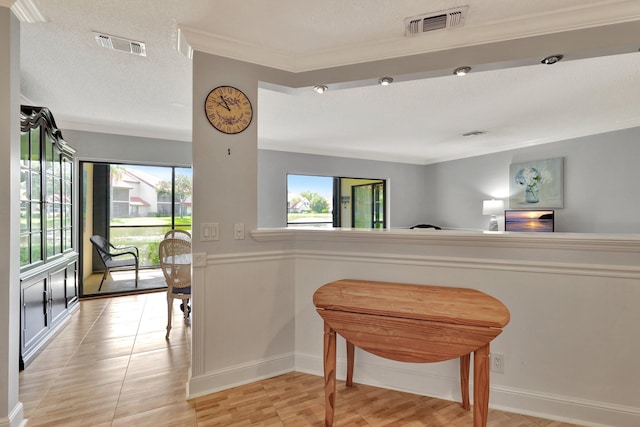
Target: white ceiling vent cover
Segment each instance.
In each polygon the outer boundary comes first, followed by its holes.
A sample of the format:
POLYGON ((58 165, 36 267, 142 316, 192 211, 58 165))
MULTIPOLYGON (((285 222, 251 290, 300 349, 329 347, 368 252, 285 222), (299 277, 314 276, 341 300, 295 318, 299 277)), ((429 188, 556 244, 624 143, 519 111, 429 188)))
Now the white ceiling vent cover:
POLYGON ((146 56, 146 47, 144 42, 135 41, 100 33, 94 32, 95 39, 99 46, 109 49, 140 56, 146 56))
POLYGON ((432 31, 458 27, 463 26, 468 6, 462 6, 457 8, 424 14, 408 18, 405 19, 405 36, 414 36, 426 33, 432 31))

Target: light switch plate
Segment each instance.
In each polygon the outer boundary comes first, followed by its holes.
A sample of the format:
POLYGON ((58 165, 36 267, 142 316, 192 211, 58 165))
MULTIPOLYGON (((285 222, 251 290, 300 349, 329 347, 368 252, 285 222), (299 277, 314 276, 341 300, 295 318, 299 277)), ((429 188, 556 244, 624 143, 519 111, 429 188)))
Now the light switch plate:
POLYGON ((200 236, 200 241, 215 241, 219 240, 219 223, 201 223, 200 230, 201 231, 200 236))

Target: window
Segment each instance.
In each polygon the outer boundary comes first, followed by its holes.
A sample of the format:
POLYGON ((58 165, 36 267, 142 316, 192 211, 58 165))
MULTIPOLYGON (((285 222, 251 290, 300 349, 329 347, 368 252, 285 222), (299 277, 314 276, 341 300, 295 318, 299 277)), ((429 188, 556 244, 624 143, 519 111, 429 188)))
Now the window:
POLYGON ((287 179, 287 227, 342 227, 365 228, 386 228, 386 181, 382 179, 372 179, 320 176, 300 175, 288 174, 287 179))
POLYGON ((288 226, 300 226, 333 227, 333 178, 324 176, 288 175, 287 194, 287 222, 288 226))
POLYGON ((94 234, 102 235, 113 244, 117 246, 135 245, 140 250, 140 267, 154 267, 159 265, 158 254, 158 246, 167 231, 174 229, 191 231, 192 199, 192 172, 190 168, 125 164, 111 164, 83 162, 83 192, 82 196, 83 218, 83 225, 94 234), (87 205, 92 207, 91 217, 87 217, 87 205))

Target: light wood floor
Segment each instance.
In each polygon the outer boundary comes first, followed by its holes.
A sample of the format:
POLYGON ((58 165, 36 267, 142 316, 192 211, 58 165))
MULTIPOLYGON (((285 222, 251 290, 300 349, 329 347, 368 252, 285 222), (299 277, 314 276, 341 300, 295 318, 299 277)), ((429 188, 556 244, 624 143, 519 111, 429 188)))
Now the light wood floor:
MULTIPOLYGON (((188 401, 184 398, 189 364, 190 326, 182 321, 177 301, 170 342, 164 339, 166 320, 166 293, 153 293, 82 301, 80 311, 75 314, 70 323, 54 340, 20 375, 20 399, 24 403, 28 426, 270 426, 322 426, 324 413, 323 381, 321 377, 298 373, 292 373, 188 401)), ((336 402, 336 426, 472 426, 472 414, 462 409, 458 403, 356 384, 350 390, 339 380, 336 402)), ((494 427, 568 427, 572 425, 490 410, 488 425, 494 427)))

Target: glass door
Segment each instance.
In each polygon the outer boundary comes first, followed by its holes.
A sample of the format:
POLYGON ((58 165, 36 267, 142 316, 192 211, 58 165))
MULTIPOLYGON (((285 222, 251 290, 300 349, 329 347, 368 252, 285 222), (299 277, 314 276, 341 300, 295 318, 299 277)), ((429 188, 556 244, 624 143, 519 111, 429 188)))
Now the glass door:
POLYGON ((383 182, 373 184, 372 192, 373 190, 373 228, 385 228, 386 224, 385 217, 385 187, 383 182))
POLYGON ((353 207, 352 216, 352 226, 355 228, 373 228, 373 184, 362 184, 364 185, 352 186, 352 193, 353 207))
POLYGON ((371 183, 358 185, 352 187, 352 199, 353 203, 352 218, 352 227, 357 228, 386 228, 385 213, 385 185, 384 181, 371 183))
POLYGON ((94 235, 100 236, 116 247, 135 246, 139 251, 140 282, 138 288, 148 289, 166 285, 159 269, 159 245, 168 231, 178 229, 192 232, 192 172, 190 168, 159 166, 81 162, 81 229, 79 234, 82 245, 82 296, 104 293, 115 293, 135 290, 134 276, 127 271, 112 273, 104 286, 100 288, 104 266, 89 239, 94 235))
POLYGON ((191 169, 174 167, 118 164, 105 164, 84 162, 82 166, 84 171, 83 176, 91 177, 90 181, 82 186, 93 189, 83 188, 83 211, 90 205, 93 211, 92 216, 83 218, 83 225, 90 224, 94 234, 102 235, 115 246, 136 246, 140 252, 140 267, 159 267, 158 246, 166 232, 172 229, 191 231, 191 210, 192 178, 191 169))

